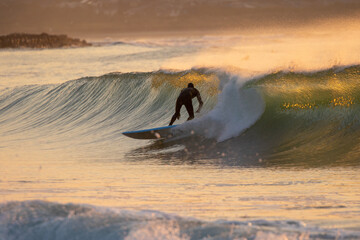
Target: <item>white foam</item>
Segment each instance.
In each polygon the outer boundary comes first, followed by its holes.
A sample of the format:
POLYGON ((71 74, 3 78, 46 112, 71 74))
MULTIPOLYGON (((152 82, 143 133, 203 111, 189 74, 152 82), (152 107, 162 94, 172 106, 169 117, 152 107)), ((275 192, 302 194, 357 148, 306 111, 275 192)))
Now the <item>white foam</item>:
POLYGON ((242 221, 225 221, 221 220, 213 222, 202 221, 190 218, 184 218, 160 212, 132 211, 78 204, 61 204, 39 201, 27 201, 23 202, 11 202, 0 205, 0 239, 13 240, 32 240, 51 239, 56 240, 87 239, 98 239, 111 240, 124 239, 128 240, 147 239, 257 239, 336 239, 356 239, 360 237, 359 232, 355 232, 338 229, 325 229, 310 227, 296 221, 270 221, 264 220, 242 221))
POLYGON ((265 105, 261 95, 255 88, 247 89, 242 88, 245 80, 238 76, 232 76, 227 83, 225 83, 224 87, 218 98, 218 102, 214 109, 201 118, 191 122, 184 124, 183 128, 191 128, 196 129, 197 133, 203 134, 208 138, 214 138, 220 142, 237 136, 250 127, 260 118, 264 111, 265 105))

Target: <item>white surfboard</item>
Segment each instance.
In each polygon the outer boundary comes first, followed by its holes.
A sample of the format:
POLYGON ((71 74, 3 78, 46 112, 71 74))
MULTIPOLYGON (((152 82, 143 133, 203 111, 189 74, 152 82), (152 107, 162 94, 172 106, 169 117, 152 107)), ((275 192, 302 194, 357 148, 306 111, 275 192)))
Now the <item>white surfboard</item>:
POLYGON ((177 126, 178 125, 171 125, 173 126, 168 126, 156 128, 133 131, 129 131, 121 133, 128 137, 130 137, 136 139, 161 139, 168 138, 172 137, 172 133, 171 129, 177 126))

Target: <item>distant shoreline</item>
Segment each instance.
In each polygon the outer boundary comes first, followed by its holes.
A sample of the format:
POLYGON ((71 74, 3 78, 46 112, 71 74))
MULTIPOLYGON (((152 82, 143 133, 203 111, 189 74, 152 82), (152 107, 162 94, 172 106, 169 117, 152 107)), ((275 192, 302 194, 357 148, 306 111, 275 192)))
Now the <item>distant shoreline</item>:
POLYGON ((92 44, 85 41, 86 40, 82 40, 75 38, 71 38, 64 34, 60 35, 50 35, 46 33, 37 34, 17 33, 13 33, 6 35, 0 36, 0 48, 33 48, 37 49, 50 48, 76 47, 83 47, 92 46, 92 44))

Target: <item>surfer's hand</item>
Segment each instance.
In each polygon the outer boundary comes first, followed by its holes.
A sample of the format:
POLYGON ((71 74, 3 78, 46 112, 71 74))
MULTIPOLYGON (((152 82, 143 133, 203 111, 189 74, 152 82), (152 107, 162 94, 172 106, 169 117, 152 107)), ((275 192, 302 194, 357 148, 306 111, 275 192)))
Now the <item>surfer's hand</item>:
POLYGON ((199 108, 196 112, 196 113, 200 113, 200 109, 199 108))
POLYGON ((181 115, 179 114, 177 117, 178 121, 179 120, 181 115))

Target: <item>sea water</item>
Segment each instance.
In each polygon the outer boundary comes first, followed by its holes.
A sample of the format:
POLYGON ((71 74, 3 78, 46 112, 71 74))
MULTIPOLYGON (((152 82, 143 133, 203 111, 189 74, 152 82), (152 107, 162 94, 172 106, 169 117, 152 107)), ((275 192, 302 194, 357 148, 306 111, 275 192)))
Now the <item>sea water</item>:
POLYGON ((269 35, 251 36, 235 35, 223 36, 219 35, 185 38, 140 39, 102 44, 85 48, 49 49, 38 50, 22 49, 0 50, 0 239, 356 239, 360 238, 360 184, 359 169, 360 147, 360 71, 359 44, 355 41, 337 41, 340 37, 307 36, 300 40, 298 35, 269 35), (193 82, 200 92, 204 102, 204 110, 188 123, 186 110, 182 108, 178 138, 153 141, 133 140, 121 134, 125 131, 166 126, 174 112, 176 97, 188 82, 193 82), (181 136, 182 130, 188 130, 192 134, 181 136), (335 45, 339 47, 335 51, 327 51, 335 45))

